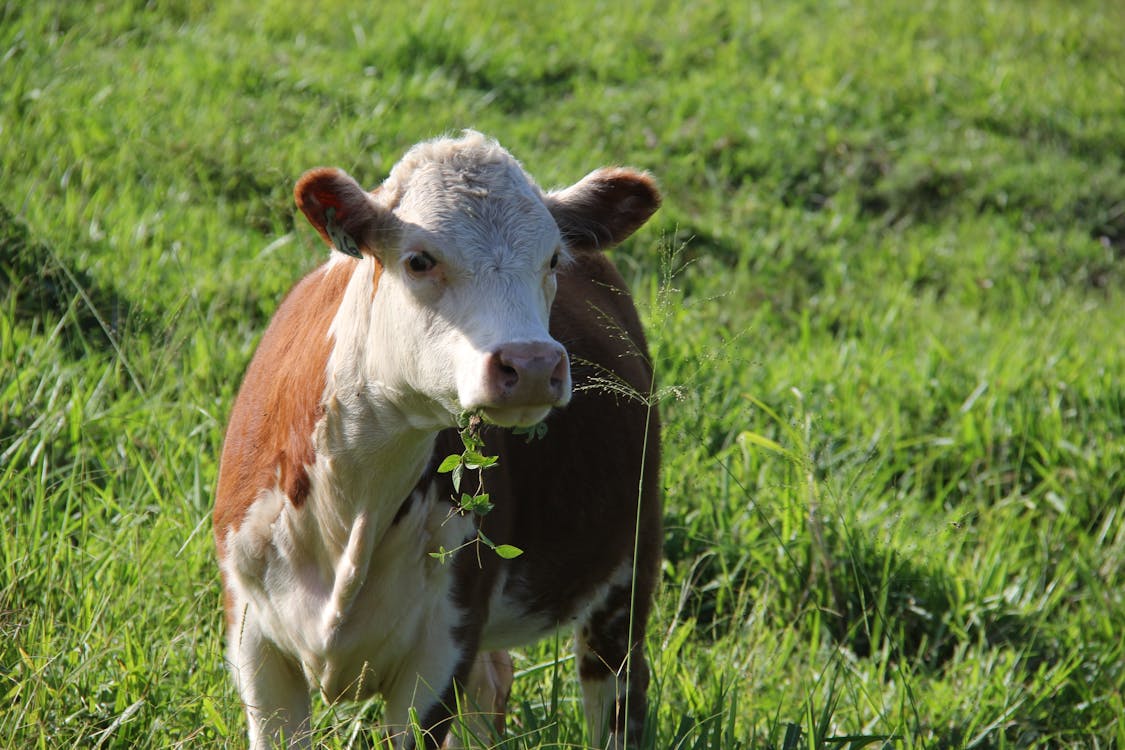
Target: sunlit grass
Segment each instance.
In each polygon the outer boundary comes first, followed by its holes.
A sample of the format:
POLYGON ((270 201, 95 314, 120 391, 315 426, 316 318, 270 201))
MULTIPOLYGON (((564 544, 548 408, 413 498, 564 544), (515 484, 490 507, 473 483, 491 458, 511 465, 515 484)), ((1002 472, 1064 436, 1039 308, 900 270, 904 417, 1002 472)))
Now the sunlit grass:
MULTIPOLYGON (((291 204, 293 179, 316 164, 337 164, 371 186, 414 141, 469 126, 494 134, 547 186, 568 184, 602 163, 632 164, 653 171, 666 195, 662 212, 614 257, 633 287, 650 333, 665 418, 666 565, 649 637, 654 673, 647 748, 1124 746, 1125 429, 1125 58, 1123 9, 1111 3, 741 3, 509 5, 206 3, 181 2, 0 3, 0 630, 0 743, 7 747, 224 747, 243 743, 244 718, 224 666, 220 604, 209 517, 224 422, 247 360, 281 294, 324 253, 291 204)), ((506 748, 581 747, 585 731, 566 638, 521 651, 506 748)), ((319 707, 316 720, 323 747, 364 747, 378 743, 379 704, 319 707)))

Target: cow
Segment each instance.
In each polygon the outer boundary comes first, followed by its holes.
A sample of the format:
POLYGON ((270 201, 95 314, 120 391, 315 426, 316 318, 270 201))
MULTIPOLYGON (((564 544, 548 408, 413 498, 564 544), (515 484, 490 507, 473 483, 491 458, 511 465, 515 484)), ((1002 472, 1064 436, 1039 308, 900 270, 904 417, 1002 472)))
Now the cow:
POLYGON ((294 189, 297 206, 331 249, 328 260, 302 278, 283 299, 261 339, 232 408, 221 457, 212 523, 223 585, 229 665, 246 712, 251 748, 311 744, 310 693, 331 701, 383 696, 386 734, 397 747, 436 747, 490 727, 457 716, 488 716, 500 723, 513 676, 508 650, 571 627, 590 742, 599 748, 639 742, 646 713, 645 627, 659 573, 661 541, 660 430, 651 365, 640 321, 623 279, 603 251, 626 239, 656 211, 662 198, 650 175, 628 168, 599 168, 569 188, 544 192, 499 143, 471 130, 414 145, 370 193, 341 169, 321 168, 304 173, 294 189), (436 471, 443 458, 464 450, 455 425, 467 413, 484 422, 478 435, 498 465, 481 474, 494 509, 484 515, 461 511, 449 474, 436 471), (481 545, 480 539, 508 548, 510 560, 481 545), (507 429, 533 426, 532 435, 507 429))

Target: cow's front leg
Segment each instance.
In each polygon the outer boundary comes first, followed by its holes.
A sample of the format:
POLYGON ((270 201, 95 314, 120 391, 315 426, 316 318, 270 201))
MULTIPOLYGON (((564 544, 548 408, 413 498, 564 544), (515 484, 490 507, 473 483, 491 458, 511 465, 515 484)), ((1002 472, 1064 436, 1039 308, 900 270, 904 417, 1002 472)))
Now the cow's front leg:
POLYGON ((628 580, 611 585, 600 600, 594 603, 585 619, 576 625, 575 648, 590 743, 591 747, 616 749, 640 745, 646 714, 649 671, 644 652, 644 635, 650 597, 647 591, 632 591, 632 582, 628 580))
POLYGON ((416 657, 401 670, 402 677, 385 693, 387 729, 395 748, 416 748, 415 735, 422 734, 422 747, 433 749, 441 747, 453 725, 459 697, 468 681, 476 653, 475 642, 465 643, 456 638, 461 628, 455 628, 442 638, 433 638, 419 649, 416 657))
POLYGON ((310 702, 309 689, 300 668, 263 637, 252 622, 247 621, 239 628, 232 628, 230 650, 231 666, 246 713, 248 724, 249 745, 252 750, 265 750, 269 748, 307 747, 309 743, 310 719, 310 702))
MULTIPOLYGON (((511 690, 514 673, 511 655, 506 651, 479 652, 474 662, 460 698, 460 711, 465 725, 459 731, 467 734, 470 741, 467 746, 492 746, 503 735, 507 703, 511 690)), ((458 731, 450 731, 443 746, 447 750, 455 750, 466 746, 458 735, 458 731)))

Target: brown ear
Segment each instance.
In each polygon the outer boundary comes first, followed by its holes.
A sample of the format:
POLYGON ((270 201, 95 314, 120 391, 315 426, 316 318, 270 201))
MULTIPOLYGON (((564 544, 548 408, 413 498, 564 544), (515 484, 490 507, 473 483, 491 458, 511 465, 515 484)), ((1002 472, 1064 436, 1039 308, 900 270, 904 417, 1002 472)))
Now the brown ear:
POLYGON ((571 187, 547 194, 546 203, 571 250, 605 249, 620 243, 646 222, 660 206, 661 197, 654 181, 648 174, 626 168, 603 168, 593 172, 571 187))
POLYGON ((373 201, 352 177, 343 171, 335 168, 318 168, 306 172, 298 181, 293 192, 297 205, 326 242, 341 252, 358 257, 365 251, 374 255, 397 239, 399 231, 398 219, 391 212, 373 201))

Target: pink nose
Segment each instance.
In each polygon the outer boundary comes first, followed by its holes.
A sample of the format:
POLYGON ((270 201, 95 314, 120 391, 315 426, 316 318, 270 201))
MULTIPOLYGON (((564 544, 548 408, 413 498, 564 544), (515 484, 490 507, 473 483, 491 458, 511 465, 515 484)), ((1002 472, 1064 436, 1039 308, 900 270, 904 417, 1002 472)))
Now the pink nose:
POLYGON ((512 406, 545 406, 554 404, 562 399, 569 380, 569 363, 565 348, 554 342, 509 343, 489 355, 486 367, 486 392, 495 405, 512 406))

